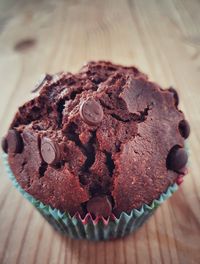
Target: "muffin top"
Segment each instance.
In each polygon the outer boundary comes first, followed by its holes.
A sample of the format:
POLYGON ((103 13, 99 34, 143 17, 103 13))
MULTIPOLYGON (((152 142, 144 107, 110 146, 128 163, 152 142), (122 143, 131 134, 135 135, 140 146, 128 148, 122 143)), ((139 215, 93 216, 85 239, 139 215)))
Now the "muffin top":
POLYGON ((171 185, 176 182, 179 176, 184 173, 187 157, 184 147, 184 140, 189 136, 190 128, 182 113, 178 108, 179 99, 176 91, 172 88, 164 90, 154 83, 149 81, 147 76, 134 67, 125 67, 108 62, 101 61, 87 63, 77 74, 63 72, 53 75, 45 74, 32 92, 40 92, 36 97, 19 108, 2 143, 3 150, 7 153, 10 166, 18 182, 24 190, 42 202, 62 211, 66 211, 73 215, 78 211, 82 217, 88 212, 92 214, 107 217, 113 212, 117 217, 122 211, 129 212, 134 208, 140 208, 144 203, 149 204, 156 199, 171 185))

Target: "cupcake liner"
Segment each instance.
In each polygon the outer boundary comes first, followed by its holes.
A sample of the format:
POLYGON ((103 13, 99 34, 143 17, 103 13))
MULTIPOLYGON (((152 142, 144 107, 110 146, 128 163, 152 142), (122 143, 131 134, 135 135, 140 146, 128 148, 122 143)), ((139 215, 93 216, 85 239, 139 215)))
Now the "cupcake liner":
POLYGON ((89 213, 82 219, 78 212, 73 216, 66 212, 62 212, 58 209, 54 209, 50 206, 44 204, 23 190, 17 181, 10 168, 7 159, 6 153, 3 157, 3 160, 9 177, 13 184, 20 192, 41 214, 54 228, 56 230, 63 234, 71 237, 76 239, 101 240, 107 240, 122 237, 136 230, 153 214, 156 209, 178 189, 178 185, 176 183, 171 186, 161 195, 159 199, 155 199, 150 205, 145 204, 139 209, 133 209, 130 213, 122 212, 119 217, 112 215, 107 219, 103 217, 96 217, 94 220, 89 213))

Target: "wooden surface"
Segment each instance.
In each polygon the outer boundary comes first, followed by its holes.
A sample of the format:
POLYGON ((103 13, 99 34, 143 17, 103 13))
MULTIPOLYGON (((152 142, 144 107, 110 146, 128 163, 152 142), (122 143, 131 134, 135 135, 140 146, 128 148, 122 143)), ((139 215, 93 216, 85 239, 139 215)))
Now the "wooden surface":
POLYGON ((145 72, 149 74, 151 79, 158 82, 164 87, 171 85, 177 88, 181 98, 180 106, 186 115, 191 124, 192 132, 190 139, 190 172, 180 190, 158 210, 154 216, 136 233, 125 238, 111 242, 92 243, 87 241, 75 241, 68 238, 64 238, 55 233, 31 205, 20 196, 8 179, 1 163, 0 170, 0 263, 43 263, 66 263, 70 264, 85 263, 89 264, 120 263, 179 263, 184 264, 200 262, 200 132, 200 0, 158 0, 118 1, 114 0, 96 1, 73 0, 69 1, 60 1, 48 0, 44 1, 6 0, 0 0, 0 132, 1 136, 4 134, 18 106, 30 97, 30 91, 42 72, 54 73, 61 70, 76 71, 85 62, 92 59, 104 59, 127 65, 135 64, 145 72))

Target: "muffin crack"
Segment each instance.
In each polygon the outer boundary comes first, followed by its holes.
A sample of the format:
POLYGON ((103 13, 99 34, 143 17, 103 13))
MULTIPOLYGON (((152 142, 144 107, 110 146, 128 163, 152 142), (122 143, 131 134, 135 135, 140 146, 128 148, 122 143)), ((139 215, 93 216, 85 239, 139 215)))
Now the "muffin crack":
POLYGON ((43 177, 44 176, 46 171, 48 167, 48 164, 44 162, 42 162, 39 168, 39 178, 43 177))
POLYGON ((72 91, 69 96, 69 99, 74 100, 75 100, 77 95, 81 94, 81 93, 85 90, 81 89, 77 91, 72 91))
POLYGON ((134 121, 138 123, 144 122, 148 116, 149 112, 152 108, 149 104, 146 108, 145 107, 143 111, 139 111, 139 114, 134 113, 130 113, 128 117, 123 117, 116 113, 117 112, 111 109, 112 108, 105 107, 105 104, 104 107, 105 108, 107 109, 106 113, 116 120, 123 123, 129 123, 130 121, 134 121))
POLYGON ((115 119, 121 122, 122 122, 126 123, 130 121, 130 117, 129 119, 124 119, 115 113, 110 113, 111 116, 115 119))
POLYGON ((112 153, 110 152, 105 151, 104 154, 105 152, 106 158, 106 163, 105 163, 108 169, 110 177, 114 176, 113 175, 113 174, 115 167, 114 160, 112 158, 112 153))
POLYGON ((57 108, 58 116, 57 120, 59 129, 62 125, 63 113, 63 111, 65 107, 65 101, 66 100, 62 99, 57 103, 57 108))
POLYGON ((83 152, 83 146, 79 138, 79 136, 77 132, 76 131, 78 128, 77 124, 73 122, 71 123, 70 123, 66 131, 67 138, 75 143, 76 146, 80 147, 80 148, 83 152))
POLYGON ((85 163, 83 165, 81 170, 84 172, 88 172, 89 170, 92 166, 95 161, 96 151, 96 131, 92 132, 92 135, 86 147, 82 147, 84 148, 86 157, 87 157, 85 163))
POLYGON ((151 104, 148 104, 146 108, 145 107, 143 111, 139 111, 140 115, 138 116, 138 120, 137 120, 140 124, 140 122, 144 122, 149 114, 149 111, 152 110, 153 104, 154 103, 149 103, 151 104))

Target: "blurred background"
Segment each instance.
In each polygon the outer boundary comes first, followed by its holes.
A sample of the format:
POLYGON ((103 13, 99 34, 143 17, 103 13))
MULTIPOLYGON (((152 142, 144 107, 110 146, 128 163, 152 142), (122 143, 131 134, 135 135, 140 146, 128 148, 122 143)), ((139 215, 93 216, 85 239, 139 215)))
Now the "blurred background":
POLYGON ((165 88, 172 86, 176 88, 180 95, 180 107, 184 112, 191 125, 192 133, 189 141, 190 149, 190 173, 180 191, 162 207, 138 233, 117 241, 97 243, 82 242, 60 237, 49 227, 39 215, 14 189, 8 179, 0 162, 0 263, 146 263, 200 263, 200 177, 199 173, 200 169, 200 57, 200 0, 194 0, 64 0, 0 0, 0 136, 4 135, 18 106, 33 96, 30 92, 42 73, 55 73, 62 70, 75 72, 86 62, 90 60, 108 60, 126 65, 135 65, 150 76, 150 79, 157 82, 165 88))

